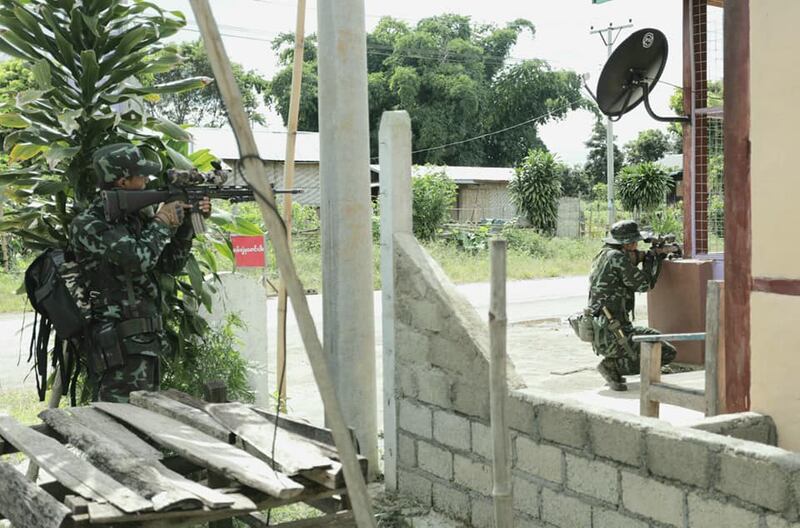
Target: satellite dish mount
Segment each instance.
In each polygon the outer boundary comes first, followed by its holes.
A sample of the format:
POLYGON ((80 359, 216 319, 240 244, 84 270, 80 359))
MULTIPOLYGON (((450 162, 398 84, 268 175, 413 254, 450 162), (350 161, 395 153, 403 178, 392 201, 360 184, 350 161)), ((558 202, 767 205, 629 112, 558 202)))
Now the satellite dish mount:
POLYGON ((649 96, 663 72, 668 54, 668 44, 665 35, 657 29, 647 28, 633 33, 618 46, 605 65, 598 81, 596 96, 589 90, 601 111, 613 121, 620 119, 623 115, 636 107, 643 101, 648 114, 654 119, 661 122, 674 122, 691 123, 690 116, 660 116, 655 113, 650 105, 649 96))

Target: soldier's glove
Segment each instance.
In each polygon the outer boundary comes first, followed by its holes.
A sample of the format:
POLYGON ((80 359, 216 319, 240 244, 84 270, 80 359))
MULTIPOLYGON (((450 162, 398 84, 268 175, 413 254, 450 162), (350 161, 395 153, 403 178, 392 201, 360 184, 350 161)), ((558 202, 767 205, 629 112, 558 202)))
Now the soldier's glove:
POLYGON ((156 213, 155 218, 158 221, 174 230, 182 224, 184 217, 184 203, 179 201, 175 202, 165 203, 161 205, 156 213))

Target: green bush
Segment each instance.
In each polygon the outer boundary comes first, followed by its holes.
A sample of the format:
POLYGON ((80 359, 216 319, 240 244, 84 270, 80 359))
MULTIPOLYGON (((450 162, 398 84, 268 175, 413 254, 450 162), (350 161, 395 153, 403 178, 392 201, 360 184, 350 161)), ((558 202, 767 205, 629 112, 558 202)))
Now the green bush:
POLYGON ((719 237, 724 239, 724 225, 725 221, 724 200, 722 196, 716 195, 711 195, 709 201, 709 212, 708 210, 709 227, 714 234, 719 237))
POLYGON ((551 234, 555 231, 558 214, 558 201, 561 196, 561 187, 557 175, 557 163, 552 154, 543 150, 531 150, 526 158, 516 169, 515 175, 508 186, 511 201, 517 208, 530 222, 534 228, 546 234, 551 234))
POLYGON ((592 187, 592 191, 591 195, 594 201, 601 202, 604 204, 606 204, 608 200, 608 187, 606 183, 597 183, 592 187))
POLYGON ((682 240, 683 232, 683 209, 682 202, 678 202, 677 204, 665 207, 653 213, 648 216, 650 226, 654 233, 661 234, 675 234, 678 240, 682 240))
POLYGON ((544 258, 549 256, 548 239, 533 229, 527 229, 508 226, 503 230, 502 234, 508 243, 508 249, 518 251, 532 257, 544 258))
POLYGON ((254 394, 247 380, 247 362, 237 350, 242 344, 236 337, 236 331, 245 327, 243 321, 236 314, 229 314, 219 326, 210 326, 201 340, 199 340, 191 354, 183 354, 175 350, 169 357, 163 358, 162 365, 163 374, 162 388, 173 388, 200 398, 203 396, 203 386, 208 380, 221 379, 226 383, 229 400, 235 401, 254 402, 254 394))
POLYGON ((664 203, 666 194, 673 184, 673 180, 661 166, 650 162, 646 162, 635 165, 626 166, 621 170, 616 179, 616 192, 625 210, 652 211, 664 203))
POLYGON ((457 185, 446 176, 443 170, 437 170, 431 167, 423 174, 412 178, 413 206, 413 230, 416 237, 422 240, 428 240, 433 238, 438 230, 444 223, 451 209, 455 203, 457 194, 457 185))

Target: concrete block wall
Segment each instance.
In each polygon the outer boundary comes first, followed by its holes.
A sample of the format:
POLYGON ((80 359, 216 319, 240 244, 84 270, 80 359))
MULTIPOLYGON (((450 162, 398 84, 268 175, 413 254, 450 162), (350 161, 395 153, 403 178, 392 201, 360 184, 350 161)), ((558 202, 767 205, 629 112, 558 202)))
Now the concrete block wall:
MULTIPOLYGON (((508 401, 514 492, 515 527, 603 528, 692 527, 800 528, 800 455, 767 445, 698 429, 673 427, 657 420, 585 406, 548 394, 525 389, 509 365, 511 390, 508 401)), ((493 527, 491 493, 491 438, 489 426, 488 335, 485 326, 468 302, 460 298, 439 267, 409 234, 395 235, 394 253, 395 275, 395 396, 397 403, 397 490, 468 526, 493 527)), ((750 414, 740 419, 755 440, 770 441, 769 419, 750 414)), ((709 423, 702 427, 725 434, 737 428, 729 425, 709 423)))

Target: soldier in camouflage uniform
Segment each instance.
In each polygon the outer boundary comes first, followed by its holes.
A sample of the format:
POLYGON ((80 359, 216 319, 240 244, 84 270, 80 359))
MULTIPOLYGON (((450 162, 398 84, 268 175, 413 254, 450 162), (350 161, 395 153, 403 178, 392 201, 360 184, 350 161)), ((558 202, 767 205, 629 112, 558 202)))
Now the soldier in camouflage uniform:
MULTIPOLYGON (((605 244, 593 261, 590 279, 589 309, 594 317, 594 333, 593 348, 595 353, 604 357, 597 368, 612 390, 627 391, 624 375, 634 375, 640 372, 640 344, 632 341, 633 335, 658 334, 658 331, 646 327, 632 326, 630 315, 634 312, 635 292, 645 292, 654 287, 661 269, 662 255, 638 251, 637 246, 642 237, 635 221, 620 221, 612 226, 609 237, 604 240, 605 244), (619 322, 619 330, 615 332, 615 322, 619 322), (603 308, 609 310, 610 320, 603 308)), ((666 341, 662 346, 662 364, 669 364, 676 357, 676 349, 666 341)))
MULTIPOLYGON (((70 240, 80 267, 91 315, 91 336, 87 361, 94 400, 127 402, 129 393, 136 390, 157 390, 160 382, 159 357, 168 345, 163 331, 159 274, 178 274, 187 261, 192 246, 193 230, 181 202, 162 204, 156 213, 149 208, 114 222, 106 221, 102 197, 98 197, 89 207, 75 218, 70 227, 70 240)), ((133 190, 143 190, 149 177, 158 176, 162 167, 156 154, 127 143, 107 145, 97 150, 93 158, 93 164, 101 189, 119 188, 133 190)), ((210 213, 210 202, 206 200, 200 205, 204 213, 210 213)))

